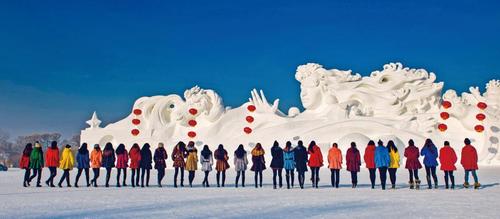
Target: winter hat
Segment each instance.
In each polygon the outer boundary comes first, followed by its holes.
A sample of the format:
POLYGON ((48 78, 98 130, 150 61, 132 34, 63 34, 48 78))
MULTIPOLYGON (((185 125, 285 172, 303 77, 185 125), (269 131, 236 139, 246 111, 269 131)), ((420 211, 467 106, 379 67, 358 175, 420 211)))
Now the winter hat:
POLYGON ((71 145, 68 144, 64 147, 67 148, 71 148, 71 145))
POLYGON ((164 147, 164 143, 159 143, 158 146, 159 148, 163 148, 164 147))
POLYGON ((41 148, 41 144, 37 141, 35 144, 35 148, 41 148))
POLYGON ((99 144, 94 144, 94 148, 99 148, 99 144))

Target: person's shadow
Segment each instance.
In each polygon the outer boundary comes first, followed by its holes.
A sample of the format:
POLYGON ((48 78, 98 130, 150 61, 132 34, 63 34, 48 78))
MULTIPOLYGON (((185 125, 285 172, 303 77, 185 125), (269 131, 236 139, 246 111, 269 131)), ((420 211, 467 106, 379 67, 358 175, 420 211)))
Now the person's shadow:
POLYGON ((491 187, 497 186, 500 185, 500 183, 494 183, 490 184, 488 184, 480 185, 482 186, 478 189, 485 189, 491 187))

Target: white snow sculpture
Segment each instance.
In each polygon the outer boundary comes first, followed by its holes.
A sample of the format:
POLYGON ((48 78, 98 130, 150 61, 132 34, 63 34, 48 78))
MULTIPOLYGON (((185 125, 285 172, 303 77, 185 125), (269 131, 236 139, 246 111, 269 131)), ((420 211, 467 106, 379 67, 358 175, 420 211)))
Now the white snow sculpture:
POLYGON ((382 70, 373 72, 366 77, 347 71, 332 69, 328 70, 319 64, 310 63, 297 67, 295 77, 300 83, 300 98, 305 109, 302 113, 297 107, 291 107, 286 115, 279 110, 279 99, 270 104, 262 91, 252 90, 248 102, 237 108, 225 107, 220 97, 215 91, 202 89, 196 86, 184 92, 184 97, 177 95, 142 97, 136 101, 128 117, 103 128, 99 127, 100 122, 95 114, 87 123, 91 126, 81 132, 81 142, 104 144, 108 142, 125 144, 129 147, 134 143, 142 144, 147 142, 156 147, 157 142, 164 142, 169 152, 177 141, 195 141, 198 145, 207 144, 214 150, 219 143, 223 143, 231 156, 238 144, 244 144, 247 150, 257 142, 261 142, 267 150, 275 139, 282 145, 289 141, 296 145, 298 140, 302 140, 307 146, 311 140, 315 140, 326 153, 332 142, 338 142, 344 154, 349 147, 351 141, 356 141, 359 149, 363 152, 368 140, 394 140, 399 149, 403 149, 410 138, 415 140, 416 144, 421 147, 426 138, 431 138, 439 148, 444 140, 448 140, 459 154, 465 137, 470 137, 480 153, 479 158, 483 164, 500 164, 499 141, 500 80, 491 80, 486 87, 486 92, 482 95, 477 87, 470 88, 470 92, 458 96, 454 90, 447 90, 441 98, 443 82, 435 83, 436 75, 423 69, 412 69, 405 67, 400 63, 392 63, 384 65, 382 70), (453 107, 445 109, 441 106, 441 101, 449 101, 453 107), (479 113, 484 113, 487 118, 483 121, 478 121, 475 116, 479 113), (480 102, 488 103, 488 107, 483 111, 476 106, 480 102), (442 133, 437 127, 441 123, 446 124, 448 129, 442 133), (451 116, 445 120, 440 117, 440 113, 446 111, 451 116), (482 132, 476 132, 474 127, 479 124, 486 129, 482 132))

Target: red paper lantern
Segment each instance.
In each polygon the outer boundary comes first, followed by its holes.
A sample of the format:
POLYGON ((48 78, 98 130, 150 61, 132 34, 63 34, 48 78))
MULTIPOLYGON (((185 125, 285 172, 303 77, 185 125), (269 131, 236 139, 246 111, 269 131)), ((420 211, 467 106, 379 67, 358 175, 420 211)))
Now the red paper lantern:
POLYGON ((442 132, 446 131, 447 129, 447 125, 445 124, 439 124, 438 127, 438 129, 442 132))
POLYGON ((482 125, 476 125, 474 128, 476 132, 483 132, 484 130, 484 126, 482 125))
POLYGON ((482 110, 486 109, 487 108, 487 104, 483 102, 479 102, 477 105, 478 108, 482 110))
POLYGON ((142 122, 138 119, 133 119, 132 122, 132 124, 137 125, 138 125, 142 122))
POLYGON ((246 127, 242 130, 247 134, 250 134, 252 131, 252 129, 248 127, 246 127))
POLYGON ((189 108, 189 113, 192 115, 196 115, 198 113, 197 109, 193 108, 191 108, 190 110, 189 108))
POLYGON ((194 120, 189 120, 188 123, 191 127, 193 127, 197 125, 197 122, 194 120))
POLYGON ((135 109, 134 108, 133 113, 138 116, 142 114, 142 110, 140 109, 135 109))
POLYGON ((484 115, 486 114, 480 113, 476 115, 476 119, 480 121, 481 121, 485 120, 486 116, 484 115))
POLYGON ((452 105, 450 101, 443 101, 442 104, 443 108, 447 109, 451 107, 452 105))
POLYGON ((255 119, 251 116, 247 116, 246 119, 246 120, 248 123, 252 123, 254 120, 255 119))
POLYGON ((135 136, 139 135, 140 131, 137 129, 133 129, 131 132, 132 135, 135 136))
POLYGON ((247 108, 248 111, 253 112, 257 109, 256 108, 254 105, 249 105, 247 108))
POLYGON ((193 131, 189 131, 187 135, 188 135, 188 137, 192 138, 196 137, 196 132, 193 131))
POLYGON ((448 112, 442 112, 441 111, 440 116, 443 120, 447 120, 450 116, 448 112))

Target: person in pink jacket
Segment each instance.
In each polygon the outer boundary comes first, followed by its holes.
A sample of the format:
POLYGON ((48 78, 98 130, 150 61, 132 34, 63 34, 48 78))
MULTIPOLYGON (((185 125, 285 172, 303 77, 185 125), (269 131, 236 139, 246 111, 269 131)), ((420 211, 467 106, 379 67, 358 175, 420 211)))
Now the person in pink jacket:
POLYGON ((117 158, 116 162, 117 174, 117 187, 121 187, 120 184, 120 179, 121 171, 123 171, 123 186, 127 186, 126 183, 126 179, 128 163, 128 153, 126 149, 124 144, 121 144, 117 147, 116 152, 117 158))
POLYGON ((328 156, 329 168, 331 171, 331 183, 332 187, 338 188, 340 179, 339 178, 340 169, 342 169, 342 153, 340 149, 338 148, 338 144, 334 142, 328 153, 328 156))

